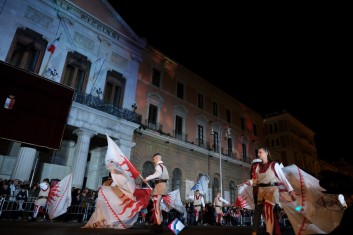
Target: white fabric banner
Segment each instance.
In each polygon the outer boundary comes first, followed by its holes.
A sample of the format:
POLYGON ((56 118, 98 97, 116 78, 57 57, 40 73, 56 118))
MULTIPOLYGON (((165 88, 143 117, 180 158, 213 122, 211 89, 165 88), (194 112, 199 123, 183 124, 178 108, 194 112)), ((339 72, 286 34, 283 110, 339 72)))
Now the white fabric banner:
POLYGON ((72 197, 71 199, 72 178, 72 174, 69 174, 63 179, 50 189, 50 193, 49 193, 47 202, 49 218, 53 219, 67 212, 67 208, 71 205, 72 197))
POLYGON ((101 186, 99 192, 95 210, 91 217, 87 223, 84 227, 87 228, 105 228, 126 229, 132 227, 136 221, 138 217, 139 212, 143 209, 147 207, 151 191, 150 189, 136 189, 134 195, 135 200, 133 200, 128 197, 121 191, 119 187, 105 186, 101 186))

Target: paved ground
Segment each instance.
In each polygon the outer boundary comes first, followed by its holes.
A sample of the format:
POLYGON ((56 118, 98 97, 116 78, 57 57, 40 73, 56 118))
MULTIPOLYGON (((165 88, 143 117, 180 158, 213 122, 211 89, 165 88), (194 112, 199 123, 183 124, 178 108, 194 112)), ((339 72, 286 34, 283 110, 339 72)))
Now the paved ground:
MULTIPOLYGON (((0 220, 0 234, 9 235, 82 235, 107 235, 116 234, 122 235, 133 234, 138 235, 155 234, 150 231, 150 225, 137 225, 131 228, 125 230, 107 229, 91 229, 81 228, 85 225, 84 223, 70 222, 45 222, 39 221, 35 222, 21 221, 0 220)), ((214 226, 186 226, 178 235, 200 235, 198 234, 207 235, 247 235, 251 234, 251 228, 249 227, 224 226, 220 227, 214 226)), ((167 226, 164 226, 164 230, 162 234, 169 235, 175 235, 167 226)), ((287 230, 289 231, 283 231, 282 235, 293 235, 293 231, 287 230)))

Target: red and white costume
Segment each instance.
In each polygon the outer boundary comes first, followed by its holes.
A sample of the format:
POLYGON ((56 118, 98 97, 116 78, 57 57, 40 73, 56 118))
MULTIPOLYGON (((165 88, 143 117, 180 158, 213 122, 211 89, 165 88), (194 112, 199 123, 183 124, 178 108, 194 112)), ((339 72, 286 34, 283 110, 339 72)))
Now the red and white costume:
POLYGON ((217 225, 220 225, 221 223, 221 221, 223 213, 222 209, 223 203, 223 202, 229 204, 229 202, 221 197, 220 195, 217 195, 214 200, 214 203, 213 204, 215 208, 216 216, 216 221, 217 225))
POLYGON ((284 188, 289 192, 293 191, 293 187, 290 185, 278 163, 273 161, 263 164, 262 162, 260 163, 253 164, 251 171, 252 179, 250 182, 252 186, 258 186, 257 201, 258 204, 264 203, 264 212, 266 227, 266 232, 272 235, 275 221, 274 214, 273 210, 275 205, 280 205, 279 198, 280 200, 280 191, 279 187, 284 188))

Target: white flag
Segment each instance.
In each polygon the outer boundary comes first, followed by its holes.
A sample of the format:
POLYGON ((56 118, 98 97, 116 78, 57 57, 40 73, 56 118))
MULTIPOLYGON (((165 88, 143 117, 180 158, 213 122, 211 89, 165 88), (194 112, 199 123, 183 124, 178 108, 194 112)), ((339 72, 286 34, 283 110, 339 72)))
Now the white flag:
POLYGON ((49 193, 47 201, 49 218, 52 219, 57 217, 67 212, 67 208, 71 205, 72 197, 71 199, 72 175, 71 173, 68 175, 54 186, 50 188, 50 193, 49 193))
POLYGON ((296 202, 293 203, 286 199, 287 194, 282 192, 280 201, 293 227, 295 234, 299 234, 303 235, 307 234, 330 233, 340 222, 343 214, 343 210, 337 199, 337 195, 327 194, 323 193, 323 191, 327 191, 319 185, 319 180, 305 172, 295 165, 294 164, 283 168, 283 171, 286 177, 296 192, 296 202))
POLYGON ((174 208, 176 210, 181 213, 183 213, 183 215, 184 219, 187 215, 186 209, 183 204, 181 200, 179 188, 169 193, 168 194, 167 196, 163 196, 161 203, 161 209, 167 212, 174 208))
POLYGON ((87 223, 84 227, 87 228, 103 228, 126 229, 132 227, 136 221, 138 217, 140 211, 148 206, 148 202, 150 197, 151 191, 150 189, 136 189, 134 193, 134 199, 129 198, 121 191, 119 187, 105 186, 101 186, 99 192, 95 210, 87 223))
POLYGON ((117 186, 119 186, 122 191, 130 198, 132 198, 136 187, 135 180, 139 175, 139 173, 137 170, 125 156, 121 150, 115 142, 107 135, 108 147, 105 160, 106 168, 110 171, 112 179, 117 186))
POLYGON ((255 208, 253 194, 253 187, 248 185, 245 183, 244 183, 237 186, 238 188, 238 194, 237 198, 235 202, 235 206, 237 207, 244 208, 252 210, 256 209, 255 208))
POLYGON ((190 189, 193 191, 199 190, 199 193, 203 195, 206 195, 208 190, 209 178, 210 177, 206 175, 202 175, 199 179, 198 182, 190 189))

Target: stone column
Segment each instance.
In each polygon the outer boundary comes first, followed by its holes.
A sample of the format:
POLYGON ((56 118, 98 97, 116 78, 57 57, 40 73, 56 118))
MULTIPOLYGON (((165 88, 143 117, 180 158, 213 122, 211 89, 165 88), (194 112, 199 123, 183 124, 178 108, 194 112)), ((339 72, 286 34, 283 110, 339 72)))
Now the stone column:
POLYGON ((92 137, 96 134, 92 132, 93 131, 82 129, 78 129, 73 132, 78 136, 72 167, 72 172, 73 178, 72 187, 82 188, 84 179, 87 161, 88 153, 90 142, 91 137, 92 137))
POLYGON ((103 152, 101 149, 97 150, 91 151, 91 159, 88 166, 88 172, 86 188, 87 187, 91 189, 98 190, 102 182, 102 178, 101 173, 103 159, 105 156, 106 152, 106 148, 105 147, 103 152))
POLYGON ((115 141, 121 150, 123 154, 124 152, 125 157, 130 160, 131 150, 131 148, 135 146, 137 144, 131 141, 120 139, 117 141, 115 141))
POLYGON ((31 176, 31 173, 36 155, 37 151, 35 148, 25 147, 21 147, 17 156, 17 158, 14 169, 12 175, 12 179, 18 179, 22 181, 26 180, 30 180, 31 176))

